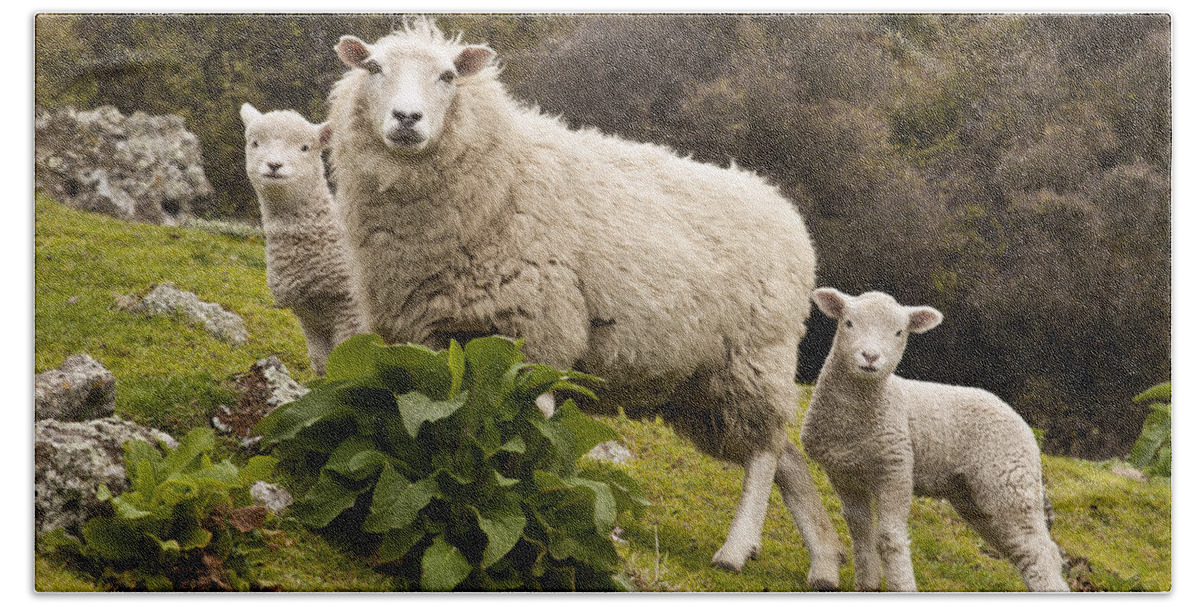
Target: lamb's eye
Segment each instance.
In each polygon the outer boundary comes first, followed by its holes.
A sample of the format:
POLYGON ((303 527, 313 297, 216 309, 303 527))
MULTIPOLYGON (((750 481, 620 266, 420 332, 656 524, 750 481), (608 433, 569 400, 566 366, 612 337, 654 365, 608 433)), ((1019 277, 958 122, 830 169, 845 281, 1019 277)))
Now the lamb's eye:
POLYGON ((303 152, 305 152, 309 151, 310 147, 308 145, 303 145, 301 148, 302 153, 303 152))
POLYGON ((902 335, 902 331, 904 330, 898 330, 895 335, 898 337, 902 335))
POLYGON ((365 69, 372 74, 382 74, 382 68, 378 62, 371 60, 363 64, 365 69))
POLYGON ((251 143, 251 147, 253 148, 257 148, 259 144, 258 143, 257 141, 252 141, 251 143))
POLYGON ((845 327, 850 328, 854 327, 851 321, 847 319, 845 322, 845 327))
POLYGON ((452 83, 457 76, 455 72, 451 70, 447 70, 440 75, 440 80, 445 83, 452 83))

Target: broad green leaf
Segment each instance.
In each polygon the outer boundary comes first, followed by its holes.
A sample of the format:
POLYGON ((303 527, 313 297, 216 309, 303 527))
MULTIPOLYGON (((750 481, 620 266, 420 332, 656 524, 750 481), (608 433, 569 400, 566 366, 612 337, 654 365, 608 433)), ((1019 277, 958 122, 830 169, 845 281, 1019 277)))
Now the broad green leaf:
POLYGON ((535 429, 552 444, 560 462, 565 463, 573 463, 576 459, 574 434, 557 419, 553 418, 548 420, 541 417, 540 413, 535 416, 531 416, 528 420, 531 426, 535 429))
POLYGON ((590 490, 594 497, 593 508, 593 519, 597 532, 607 534, 612 528, 617 515, 616 502, 609 486, 605 483, 579 477, 564 479, 565 484, 573 489, 584 488, 590 490))
POLYGON ((516 545, 526 525, 526 519, 518 502, 510 495, 506 495, 507 499, 495 504, 489 504, 482 510, 471 507, 476 515, 480 528, 488 538, 488 543, 484 550, 480 566, 485 569, 500 560, 516 545))
POLYGON ((336 480, 330 472, 322 471, 317 481, 301 500, 295 503, 292 508, 293 514, 304 524, 314 528, 323 528, 344 511, 353 506, 358 495, 368 488, 356 489, 347 488, 336 480))
POLYGON ((325 468, 348 478, 356 480, 363 480, 377 473, 385 465, 391 463, 394 459, 378 450, 374 441, 368 437, 358 436, 351 436, 342 443, 331 455, 326 463, 325 468))
POLYGON ((498 451, 504 451, 513 453, 522 454, 525 452, 526 446, 524 439, 519 435, 515 435, 502 445, 500 447, 498 451))
POLYGON ((1152 408, 1152 410, 1143 423, 1143 429, 1141 434, 1135 442, 1130 452, 1130 461, 1134 466, 1143 467, 1150 465, 1159 449, 1171 436, 1171 418, 1169 409, 1160 408, 1152 408))
POLYGON ((197 519, 185 519, 179 522, 179 529, 174 533, 182 550, 187 550, 205 547, 209 544, 213 536, 211 532, 201 527, 197 519))
POLYGON ((204 452, 211 451, 215 444, 215 432, 209 428, 197 428, 188 433, 179 443, 178 447, 172 450, 168 449, 163 464, 164 472, 168 474, 181 472, 204 452))
POLYGON ((464 348, 465 356, 470 376, 472 403, 483 412, 491 412, 515 386, 511 377, 507 374, 514 365, 524 362, 525 357, 520 352, 518 342, 499 336, 472 339, 464 348))
POLYGON ((458 411, 466 402, 467 394, 463 393, 452 399, 444 401, 434 401, 424 394, 415 391, 411 391, 396 398, 397 406, 409 435, 415 438, 420 427, 424 423, 443 419, 458 411))
POLYGON ((448 352, 439 353, 421 345, 407 344, 388 347, 380 351, 377 362, 381 376, 389 389, 398 394, 402 394, 415 390, 435 398, 449 398, 453 381, 448 352))
POLYGON ((152 515, 152 512, 140 509, 126 500, 124 495, 112 498, 111 501, 117 516, 126 519, 138 519, 152 515))
POLYGON ((409 551, 421 541, 427 535, 423 526, 409 526, 402 528, 394 528, 384 533, 377 555, 380 562, 385 563, 397 561, 405 557, 409 551))
POLYGON ((520 479, 508 478, 493 468, 492 473, 497 485, 503 488, 508 488, 520 483, 520 479))
POLYGON ((636 481, 623 471, 610 467, 583 470, 580 474, 581 477, 605 483, 610 487, 616 500, 618 513, 629 510, 636 514, 640 514, 644 508, 651 504, 644 496, 636 481))
POLYGON ((1171 399, 1171 382, 1164 382, 1150 388, 1131 399, 1134 403, 1155 402, 1170 403, 1171 399))
POLYGON ((137 440, 129 440, 124 443, 124 459, 126 475, 130 479, 132 489, 139 491, 148 496, 153 493, 153 488, 158 482, 157 475, 164 458, 158 448, 145 441, 137 440))
POLYGON ((273 472, 278 463, 277 459, 271 456, 259 455, 250 458, 246 466, 241 469, 238 474, 239 478, 239 482, 242 487, 248 487, 252 485, 256 482, 268 479, 273 472))
POLYGON ((132 558, 140 554, 141 549, 140 540, 142 536, 140 530, 130 526, 119 518, 101 516, 92 518, 85 523, 82 529, 82 536, 88 547, 105 559, 114 560, 122 560, 132 558))
POLYGON ((404 528, 410 525, 415 521, 420 510, 426 506, 435 497, 440 495, 436 479, 433 476, 411 484, 390 466, 384 466, 376 484, 369 514, 363 524, 363 530, 367 532, 380 533, 393 529, 404 528))
POLYGON ((447 542, 443 536, 438 535, 422 557, 422 575, 421 588, 428 591, 450 591, 470 574, 472 567, 459 550, 447 542))
POLYGON ((619 439, 619 435, 609 426, 582 413, 572 400, 567 399, 556 411, 552 419, 559 422, 572 432, 574 442, 571 461, 573 462, 599 444, 607 441, 619 439))
POLYGON ((319 422, 327 422, 354 415, 353 410, 345 404, 342 392, 333 387, 327 390, 309 392, 297 400, 280 406, 266 416, 256 424, 252 432, 261 435, 263 443, 267 445, 291 439, 303 430, 319 422))
POLYGON ((456 340, 452 340, 447 352, 448 364, 451 380, 451 384, 448 394, 448 398, 452 398, 457 396, 461 390, 465 373, 466 366, 465 353, 456 340))
POLYGON ((346 340, 333 349, 327 360, 325 377, 326 381, 359 380, 376 376, 376 358, 379 352, 385 345, 384 341, 380 336, 373 334, 360 334, 346 340))
POLYGON ((236 487, 240 485, 240 473, 237 467, 228 460, 225 460, 217 464, 213 464, 191 473, 190 477, 197 480, 210 480, 227 487, 236 487))

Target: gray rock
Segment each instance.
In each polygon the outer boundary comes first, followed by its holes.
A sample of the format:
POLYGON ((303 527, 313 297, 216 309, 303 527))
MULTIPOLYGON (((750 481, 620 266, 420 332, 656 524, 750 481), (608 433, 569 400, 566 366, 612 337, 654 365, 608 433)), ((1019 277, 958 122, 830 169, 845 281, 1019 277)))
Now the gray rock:
POLYGON ((112 373, 86 353, 70 356, 59 368, 35 375, 35 420, 52 419, 71 421, 83 421, 112 415, 115 410, 115 379, 112 373))
POLYGON ((258 443, 260 437, 252 434, 251 430, 262 418, 281 405, 295 401, 309 391, 293 379, 286 367, 275 355, 255 362, 247 372, 236 379, 238 400, 235 406, 221 406, 212 421, 215 428, 220 431, 237 435, 243 447, 249 447, 258 443))
POLYGON ((153 315, 171 316, 179 313, 192 322, 202 326, 207 332, 220 339, 238 346, 247 340, 247 332, 245 322, 236 314, 226 310, 217 304, 201 301, 194 292, 180 290, 171 283, 165 282, 154 286, 150 292, 130 311, 153 315))
POLYGON ((293 502, 293 497, 288 491, 277 485, 262 481, 258 481, 251 486, 250 491, 250 495, 255 502, 265 507, 272 513, 277 514, 281 513, 289 507, 293 502))
POLYGON ((207 203, 215 193, 204 175, 199 139, 186 129, 183 118, 175 115, 151 116, 138 111, 127 117, 110 105, 88 111, 79 111, 70 107, 59 109, 35 108, 35 184, 54 198, 73 207, 107 214, 124 219, 172 225, 207 203))
POLYGON ((124 473, 123 446, 127 440, 143 440, 157 445, 160 441, 173 448, 178 443, 165 433, 113 417, 81 422, 67 422, 50 419, 35 422, 35 530, 38 535, 59 526, 77 534, 80 525, 91 517, 104 513, 96 496, 96 490, 102 482, 116 495, 129 487, 124 473))
POLYGON ((602 443, 596 446, 583 456, 586 458, 615 463, 621 463, 632 458, 632 452, 626 447, 618 441, 614 440, 602 443))

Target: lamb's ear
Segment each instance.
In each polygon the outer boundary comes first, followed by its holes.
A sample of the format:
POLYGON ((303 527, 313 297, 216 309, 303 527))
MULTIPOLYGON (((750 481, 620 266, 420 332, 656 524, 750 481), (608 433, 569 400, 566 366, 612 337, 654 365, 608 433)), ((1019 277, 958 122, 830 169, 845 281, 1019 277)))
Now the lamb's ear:
POLYGON ((335 47, 338 56, 346 66, 353 68, 362 68, 364 63, 370 56, 372 52, 371 46, 356 37, 349 35, 343 35, 335 47))
POLYGON ((934 328, 942 322, 943 318, 943 314, 934 308, 927 306, 921 306, 919 307, 908 307, 908 314, 909 318, 908 331, 912 333, 923 333, 934 328))
POLYGON ((818 307, 825 315, 838 320, 843 314, 848 296, 836 289, 827 287, 815 289, 811 297, 818 307))
POLYGON ((460 76, 469 76, 477 73, 490 64, 496 54, 491 48, 481 45, 472 45, 464 48, 454 60, 454 64, 457 71, 460 76))
POLYGON ((326 148, 330 144, 333 134, 332 126, 327 122, 318 125, 318 143, 321 148, 326 148))
POLYGON ((240 115, 244 125, 247 126, 254 120, 262 116, 262 113, 249 103, 247 102, 242 105, 240 109, 240 115))

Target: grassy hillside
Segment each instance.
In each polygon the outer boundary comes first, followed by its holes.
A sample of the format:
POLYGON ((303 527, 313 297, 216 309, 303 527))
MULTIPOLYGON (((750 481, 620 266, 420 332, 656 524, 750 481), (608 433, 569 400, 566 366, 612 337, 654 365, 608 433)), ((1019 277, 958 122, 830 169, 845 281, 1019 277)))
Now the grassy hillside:
MULTIPOLYGON (((277 354, 301 381, 312 379, 299 326, 288 311, 274 308, 266 285, 262 240, 215 235, 201 230, 132 224, 72 210, 38 196, 35 202, 35 365, 38 372, 55 367, 72 353, 87 352, 113 371, 117 379, 117 411, 121 416, 180 435, 195 426, 206 424, 217 406, 234 401, 230 379, 260 357, 277 354), (239 314, 248 322, 249 342, 234 348, 177 319, 143 317, 118 310, 112 303, 120 295, 145 293, 153 283, 169 281, 239 314)), ((653 503, 639 521, 624 521, 621 548, 630 575, 646 590, 802 591, 809 559, 776 491, 772 496, 761 556, 738 575, 713 569, 707 563, 722 541, 740 490, 741 470, 700 455, 662 423, 610 419, 636 457, 625 466, 653 503)), ((1171 585, 1171 490, 1169 481, 1133 482, 1111 473, 1111 465, 1047 456, 1045 466, 1058 517, 1053 535, 1076 560, 1073 576, 1082 587, 1103 590, 1168 590, 1171 585)), ((1023 589, 1015 569, 984 546, 944 502, 916 500, 911 525, 916 576, 920 589, 952 591, 994 591, 1023 589)), ((285 521, 271 535, 275 550, 264 568, 264 580, 286 590, 388 590, 388 578, 330 547, 321 538, 285 521)), ((64 591, 96 589, 95 583, 46 557, 35 558, 35 588, 64 591)), ((824 502, 848 547, 849 540, 836 498, 821 472, 813 468, 824 502)), ((852 567, 842 568, 841 588, 851 588, 852 567)))

